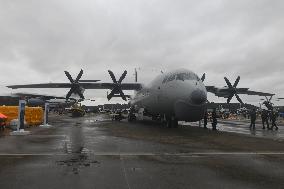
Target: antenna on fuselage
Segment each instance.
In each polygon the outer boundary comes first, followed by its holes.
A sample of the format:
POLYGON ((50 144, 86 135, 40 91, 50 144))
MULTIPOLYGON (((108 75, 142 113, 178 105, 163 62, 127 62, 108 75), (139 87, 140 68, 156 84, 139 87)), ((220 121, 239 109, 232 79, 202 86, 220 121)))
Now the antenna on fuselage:
POLYGON ((204 82, 205 78, 205 73, 204 73, 201 78, 201 81, 204 82))
POLYGON ((137 77, 137 69, 135 67, 135 74, 134 72, 135 78, 135 79, 136 84, 138 80, 137 77))

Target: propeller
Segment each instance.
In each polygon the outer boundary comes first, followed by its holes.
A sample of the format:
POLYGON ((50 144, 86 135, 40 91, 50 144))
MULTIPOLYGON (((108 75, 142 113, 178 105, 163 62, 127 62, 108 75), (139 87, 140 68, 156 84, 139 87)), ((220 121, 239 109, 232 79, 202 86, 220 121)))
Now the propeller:
POLYGON ((266 99, 267 100, 262 103, 269 109, 267 110, 272 110, 273 108, 273 103, 271 102, 272 98, 272 96, 268 99, 266 95, 265 97, 266 99))
POLYGON ((68 100, 72 94, 77 94, 79 95, 81 99, 85 99, 83 93, 82 89, 80 85, 79 81, 83 74, 83 70, 81 68, 81 70, 77 76, 75 80, 73 80, 73 79, 69 72, 68 71, 64 71, 71 84, 71 87, 69 91, 66 96, 66 100, 68 100))
POLYGON ((230 93, 228 98, 227 99, 227 103, 231 103, 230 102, 234 95, 240 103, 243 104, 243 103, 238 94, 237 93, 237 86, 239 82, 240 78, 240 76, 238 76, 234 83, 234 85, 231 84, 229 80, 225 77, 224 76, 225 81, 227 84, 229 90, 229 94, 230 93))
POLYGON ((116 78, 111 70, 108 70, 108 72, 111 78, 112 78, 113 84, 112 84, 113 86, 112 91, 107 95, 107 99, 109 100, 113 97, 116 97, 117 95, 118 94, 122 99, 126 101, 127 100, 125 94, 123 93, 121 84, 122 80, 126 77, 127 73, 126 69, 121 76, 117 82, 116 78))

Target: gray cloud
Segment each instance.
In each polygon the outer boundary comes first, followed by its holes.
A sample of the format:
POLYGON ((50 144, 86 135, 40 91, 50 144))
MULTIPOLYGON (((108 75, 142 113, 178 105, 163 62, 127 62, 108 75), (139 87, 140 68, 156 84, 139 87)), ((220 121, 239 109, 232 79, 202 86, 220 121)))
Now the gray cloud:
MULTIPOLYGON (((279 0, 270 1, 266 0, 255 1, 251 0, 231 1, 219 0, 185 1, 157 0, 149 1, 127 0, 123 1, 111 0, 107 1, 97 0, 93 1, 87 0, 78 1, 72 0, 24 0, 1 0, 0 5, 0 65, 5 68, 5 73, 0 74, 2 85, 55 81, 67 81, 63 71, 68 70, 75 76, 82 67, 85 72, 84 78, 102 79, 104 81, 111 81, 106 71, 111 68, 119 76, 125 68, 130 72, 126 81, 133 81, 133 71, 135 67, 139 68, 139 80, 147 83, 162 70, 168 70, 180 67, 191 69, 200 75, 205 72, 207 73, 206 84, 221 86, 225 84, 223 77, 228 76, 233 82, 237 76, 241 76, 240 87, 249 87, 254 90, 284 94, 282 70, 283 50, 284 41, 283 32, 284 28, 283 2, 279 0)), ((85 94, 103 96, 105 92, 87 91, 85 94)))

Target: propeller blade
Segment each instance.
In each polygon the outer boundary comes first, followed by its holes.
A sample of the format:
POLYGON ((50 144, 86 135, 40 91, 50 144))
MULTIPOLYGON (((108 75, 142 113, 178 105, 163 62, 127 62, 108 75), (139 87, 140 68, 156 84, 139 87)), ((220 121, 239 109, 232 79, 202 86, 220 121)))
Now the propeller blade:
POLYGON ((205 73, 204 73, 201 78, 202 83, 205 79, 205 73))
POLYGON ((121 96, 123 100, 127 101, 126 97, 122 90, 120 88, 120 96, 121 96))
POLYGON ((65 73, 65 74, 71 83, 74 83, 74 81, 69 72, 68 71, 64 71, 65 73))
POLYGON ((231 88, 232 88, 232 86, 229 80, 225 77, 224 78, 226 82, 228 87, 231 88))
POLYGON ((78 82, 82 76, 83 75, 83 71, 82 68, 77 76, 76 80, 75 81, 77 84, 78 82))
POLYGON ((127 73, 126 69, 121 76, 118 82, 119 83, 121 83, 124 78, 126 77, 127 73))
POLYGON ((240 76, 238 76, 233 86, 235 89, 238 84, 240 79, 240 76))
POLYGON ((238 94, 235 94, 236 97, 238 101, 242 104, 243 104, 243 103, 238 94))
POLYGON ((227 99, 227 103, 229 104, 231 100, 234 95, 235 94, 231 94, 227 99))
POLYGON ((70 98, 70 97, 74 91, 74 88, 72 86, 71 88, 67 94, 66 96, 66 100, 70 98))
POLYGON ((110 70, 108 70, 109 74, 111 77, 113 82, 116 83, 117 83, 116 79, 112 71, 110 70))
POLYGON ((78 94, 83 101, 85 98, 82 92, 80 92, 82 91, 78 92, 78 94))
POLYGON ((107 95, 107 99, 109 100, 114 96, 115 92, 113 89, 110 94, 107 95))

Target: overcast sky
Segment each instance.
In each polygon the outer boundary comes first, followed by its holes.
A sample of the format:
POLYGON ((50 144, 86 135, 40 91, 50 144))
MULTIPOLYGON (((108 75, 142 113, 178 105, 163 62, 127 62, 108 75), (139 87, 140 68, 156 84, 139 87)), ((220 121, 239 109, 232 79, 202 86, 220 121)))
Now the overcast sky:
MULTIPOLYGON (((75 77, 82 67, 84 71, 83 79, 100 79, 105 82, 111 82, 107 70, 112 69, 118 78, 125 68, 129 72, 124 82, 134 82, 134 68, 138 68, 138 82, 149 83, 161 70, 168 71, 177 68, 187 68, 201 76, 205 71, 206 75, 205 84, 223 87, 225 83, 223 77, 227 76, 233 83, 237 76, 242 76, 238 87, 248 87, 252 90, 275 93, 277 97, 284 97, 284 79, 283 75, 284 45, 284 1, 278 0, 191 0, 92 0, 0 0, 0 38, 1 94, 7 93, 12 91, 3 87, 11 84, 20 84, 50 82, 68 82, 63 70, 68 70, 75 77)), ((13 92, 38 92, 64 96, 68 90, 64 89, 48 90, 34 90, 20 89, 13 92)), ((106 96, 106 91, 92 90, 86 90, 85 97, 95 97, 99 101, 106 96)), ((260 97, 251 97, 241 96, 244 101, 255 104, 259 102, 260 97)), ((225 102, 223 98, 218 99, 209 94, 209 100, 225 102)), ((232 102, 236 102, 234 97, 232 102)), ((279 104, 284 105, 283 101, 279 104)))

